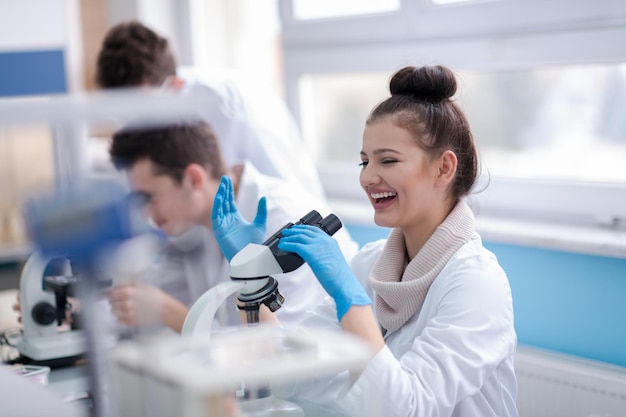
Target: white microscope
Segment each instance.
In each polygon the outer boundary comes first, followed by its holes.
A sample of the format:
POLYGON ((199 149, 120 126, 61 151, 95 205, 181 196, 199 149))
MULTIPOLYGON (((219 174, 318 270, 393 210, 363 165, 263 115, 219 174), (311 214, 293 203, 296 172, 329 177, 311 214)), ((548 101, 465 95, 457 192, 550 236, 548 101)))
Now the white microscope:
MULTIPOLYGON (((193 304, 185 320, 181 334, 192 337, 192 345, 198 334, 199 340, 206 341, 206 333, 211 327, 217 308, 231 295, 238 291, 237 299, 243 304, 238 308, 245 312, 247 325, 252 326, 259 324, 259 311, 261 304, 266 305, 273 313, 281 307, 285 299, 278 289, 278 281, 270 275, 292 272, 304 264, 304 260, 297 254, 278 249, 278 244, 283 230, 293 227, 294 223, 288 223, 261 244, 250 243, 237 253, 230 261, 230 271, 231 281, 219 284, 206 292, 193 304)), ((330 235, 334 234, 343 226, 337 215, 331 214, 324 218, 316 211, 312 210, 295 223, 315 226, 320 228, 330 235)))
POLYGON ((40 252, 34 252, 27 261, 22 271, 20 283, 21 312, 23 327, 23 336, 17 347, 20 354, 20 360, 25 363, 54 367, 68 366, 74 363, 83 356, 86 351, 85 337, 83 331, 79 329, 78 317, 74 317, 74 323, 70 326, 64 324, 66 313, 71 307, 67 298, 74 296, 75 286, 78 279, 72 272, 69 259, 61 257, 49 258, 42 256, 40 252))
MULTIPOLYGON (((284 298, 278 290, 278 281, 270 275, 291 272, 304 265, 304 260, 297 254, 278 249, 279 240, 282 236, 282 231, 293 226, 293 223, 288 223, 279 230, 262 244, 249 244, 236 254, 230 262, 231 270, 231 280, 243 284, 239 290, 237 298, 244 305, 239 309, 245 311, 248 325, 258 324, 259 318, 259 309, 261 304, 265 304, 272 312, 278 310, 284 302, 284 298)), ((295 224, 315 225, 325 231, 328 235, 332 235, 342 227, 342 223, 333 213, 324 218, 316 211, 312 210, 295 224)))

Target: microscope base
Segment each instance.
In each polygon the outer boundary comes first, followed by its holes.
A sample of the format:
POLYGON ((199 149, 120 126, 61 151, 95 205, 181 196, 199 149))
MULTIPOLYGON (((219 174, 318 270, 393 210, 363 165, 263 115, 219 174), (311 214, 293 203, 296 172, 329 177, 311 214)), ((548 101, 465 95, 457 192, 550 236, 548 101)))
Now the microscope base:
POLYGON ((74 366, 79 364, 86 359, 86 355, 84 354, 73 356, 43 360, 35 360, 24 355, 20 355, 14 362, 19 363, 26 365, 45 366, 54 369, 69 367, 74 366))
POLYGON ((26 337, 18 343, 17 348, 21 357, 25 359, 24 363, 55 367, 53 364, 73 364, 75 360, 81 358, 84 354, 86 350, 85 339, 82 331, 70 331, 51 336, 49 335, 41 337, 26 337))

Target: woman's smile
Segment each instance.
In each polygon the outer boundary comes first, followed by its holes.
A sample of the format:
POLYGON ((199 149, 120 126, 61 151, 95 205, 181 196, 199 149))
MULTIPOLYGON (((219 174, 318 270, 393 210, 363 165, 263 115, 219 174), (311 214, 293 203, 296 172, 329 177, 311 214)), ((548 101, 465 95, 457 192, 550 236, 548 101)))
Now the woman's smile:
POLYGON ((397 193, 393 192, 379 192, 375 193, 370 193, 370 197, 372 201, 373 208, 376 210, 382 210, 387 208, 394 204, 397 199, 397 193))

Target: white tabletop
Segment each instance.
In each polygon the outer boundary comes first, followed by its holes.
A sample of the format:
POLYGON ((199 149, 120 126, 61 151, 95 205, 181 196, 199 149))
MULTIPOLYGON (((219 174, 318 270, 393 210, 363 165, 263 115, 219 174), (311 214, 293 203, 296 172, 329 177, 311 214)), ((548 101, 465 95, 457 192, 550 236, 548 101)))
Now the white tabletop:
POLYGON ((71 396, 72 398, 85 392, 89 389, 89 382, 87 366, 83 365, 79 366, 76 366, 52 369, 49 376, 49 387, 54 391, 60 394, 65 398, 71 396))

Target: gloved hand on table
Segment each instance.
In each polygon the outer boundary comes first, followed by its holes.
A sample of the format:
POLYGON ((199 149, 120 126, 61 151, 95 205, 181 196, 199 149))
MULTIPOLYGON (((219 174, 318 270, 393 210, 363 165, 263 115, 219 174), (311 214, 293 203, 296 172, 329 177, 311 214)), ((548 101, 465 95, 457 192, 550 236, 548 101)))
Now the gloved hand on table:
POLYGON ((265 237, 267 213, 266 202, 266 198, 262 197, 259 201, 255 218, 252 223, 247 222, 241 215, 238 210, 236 205, 232 181, 229 176, 222 176, 220 184, 214 200, 211 218, 213 231, 216 239, 224 255, 229 262, 235 255, 249 243, 255 243, 259 244, 263 242, 265 237))
POLYGON ((318 227, 307 225, 295 225, 290 228, 283 230, 278 246, 280 250, 296 253, 308 264, 325 290, 335 301, 337 308, 337 315, 339 322, 352 305, 362 306, 372 304, 371 300, 346 261, 335 239, 318 227))

